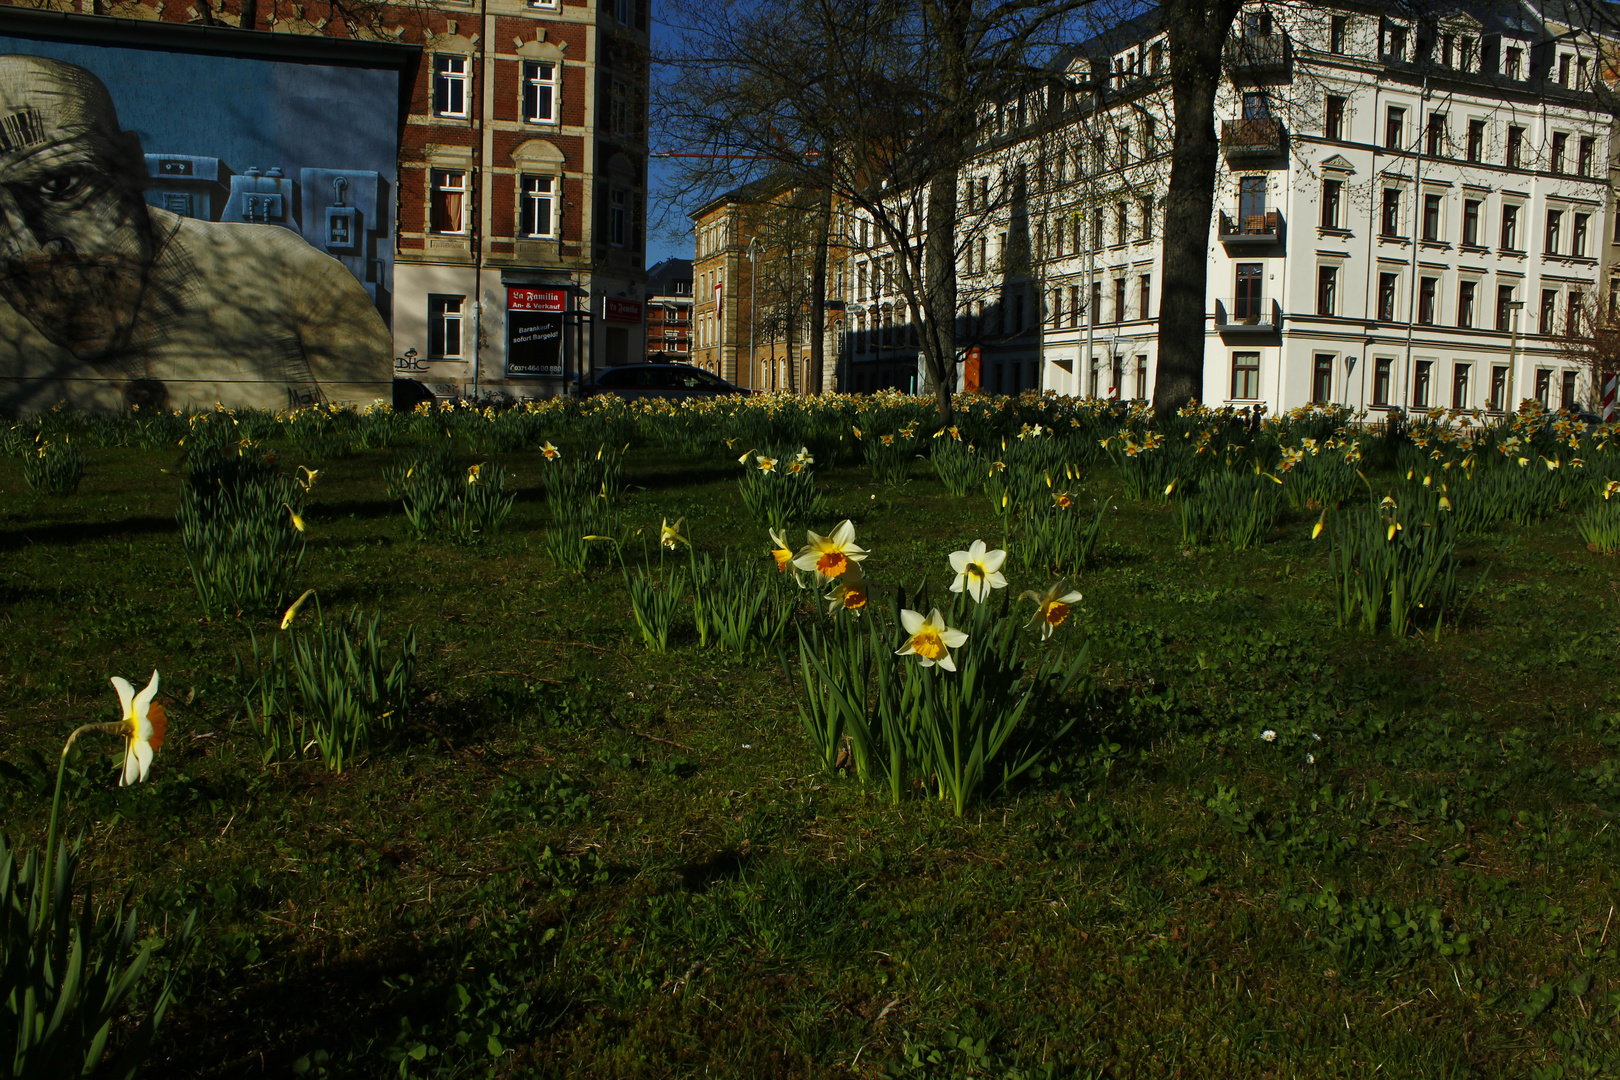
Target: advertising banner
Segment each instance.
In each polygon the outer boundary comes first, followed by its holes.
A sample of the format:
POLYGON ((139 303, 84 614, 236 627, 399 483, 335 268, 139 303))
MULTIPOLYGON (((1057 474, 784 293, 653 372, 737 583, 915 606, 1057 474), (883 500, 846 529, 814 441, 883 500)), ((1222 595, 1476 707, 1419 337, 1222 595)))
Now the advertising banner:
POLYGON ((563 289, 508 288, 506 370, 508 377, 538 377, 561 378, 564 373, 563 329, 567 295, 563 289))
POLYGON ((609 321, 633 323, 640 323, 642 319, 642 304, 638 301, 628 300, 610 297, 605 297, 604 302, 604 318, 609 321))

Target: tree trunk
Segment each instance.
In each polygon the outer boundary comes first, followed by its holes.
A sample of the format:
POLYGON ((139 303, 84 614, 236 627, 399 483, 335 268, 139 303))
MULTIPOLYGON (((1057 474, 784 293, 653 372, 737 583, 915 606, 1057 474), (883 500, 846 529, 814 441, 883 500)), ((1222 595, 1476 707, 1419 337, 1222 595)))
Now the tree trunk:
POLYGON ((825 341, 827 280, 832 207, 831 190, 819 192, 813 239, 815 245, 811 289, 809 370, 807 376, 807 393, 819 395, 825 391, 824 378, 824 345, 825 341))
POLYGON ((1169 0, 1161 6, 1168 31, 1174 134, 1171 171, 1166 195, 1163 234, 1163 264, 1158 331, 1158 360, 1153 405, 1160 417, 1203 395, 1209 238, 1219 151, 1213 108, 1222 73, 1221 54, 1239 6, 1234 0, 1169 0))
POLYGON ((955 388, 955 339, 956 277, 955 226, 957 195, 957 175, 953 171, 936 177, 930 186, 927 211, 928 222, 924 256, 925 272, 925 306, 929 317, 921 328, 924 360, 939 411, 941 427, 949 427, 952 415, 952 395, 955 388))

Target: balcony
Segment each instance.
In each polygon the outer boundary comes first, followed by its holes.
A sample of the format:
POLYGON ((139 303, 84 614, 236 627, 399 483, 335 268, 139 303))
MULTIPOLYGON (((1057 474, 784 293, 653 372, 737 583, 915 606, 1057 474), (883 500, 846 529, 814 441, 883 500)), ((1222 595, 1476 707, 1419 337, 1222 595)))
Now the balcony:
POLYGON ((1276 158, 1284 154, 1286 149, 1285 132, 1282 121, 1272 118, 1245 118, 1222 121, 1221 140, 1221 150, 1229 161, 1250 161, 1276 158))
POLYGON ((1267 298, 1239 297, 1217 299, 1215 306, 1215 325, 1221 332, 1229 334, 1274 334, 1280 330, 1282 320, 1280 306, 1276 300, 1267 298))
POLYGON ((1279 210, 1265 207, 1257 212, 1240 212, 1230 216, 1224 211, 1220 212, 1217 228, 1220 240, 1230 249, 1268 246, 1281 240, 1281 220, 1279 210))
POLYGON ((1223 62, 1233 75, 1248 76, 1286 72, 1289 52, 1287 36, 1280 34, 1265 34, 1261 35, 1231 35, 1223 48, 1223 62))

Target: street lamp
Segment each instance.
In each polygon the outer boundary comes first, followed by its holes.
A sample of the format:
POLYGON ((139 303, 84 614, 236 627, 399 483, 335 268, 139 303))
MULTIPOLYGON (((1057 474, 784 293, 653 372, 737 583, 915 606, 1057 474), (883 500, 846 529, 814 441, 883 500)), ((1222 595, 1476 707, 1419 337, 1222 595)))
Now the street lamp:
POLYGON ((1510 344, 1508 385, 1505 389, 1506 399, 1499 403, 1500 411, 1509 412, 1509 404, 1513 399, 1517 385, 1517 367, 1516 344, 1520 318, 1520 313, 1525 306, 1523 300, 1508 300, 1507 305, 1510 312, 1510 344))

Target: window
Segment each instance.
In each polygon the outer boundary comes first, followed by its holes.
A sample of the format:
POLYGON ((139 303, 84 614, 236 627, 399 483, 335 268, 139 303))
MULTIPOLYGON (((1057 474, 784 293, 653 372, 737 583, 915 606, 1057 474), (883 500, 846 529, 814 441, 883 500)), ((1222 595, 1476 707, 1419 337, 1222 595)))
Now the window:
POLYGON ((1391 403, 1392 375, 1392 360, 1388 358, 1376 358, 1374 365, 1374 375, 1372 393, 1374 405, 1387 406, 1391 403))
POLYGON ((1344 120, 1346 99, 1342 96, 1328 95, 1326 101, 1324 133, 1327 140, 1342 141, 1344 137, 1344 120))
POLYGON ((621 25, 632 26, 635 20, 634 0, 614 0, 614 9, 616 21, 621 25))
POLYGON ((1551 375, 1551 369, 1539 368, 1535 370, 1535 397, 1544 408, 1549 406, 1551 375))
POLYGON ((628 217, 629 193, 623 189, 614 188, 610 190, 608 225, 608 242, 611 246, 620 247, 626 246, 628 241, 628 217))
POLYGON ((1088 313, 1090 325, 1095 325, 1101 321, 1102 293, 1102 282, 1092 282, 1088 313))
POLYGON ((431 183, 429 228, 432 233, 459 234, 467 231, 466 209, 467 175, 463 170, 430 170, 431 183))
POLYGON ((1438 194, 1425 194, 1423 210, 1423 233, 1422 238, 1426 241, 1439 241, 1441 236, 1441 216, 1442 196, 1438 194))
POLYGON ((1556 174, 1564 173, 1564 165, 1568 139, 1567 133, 1557 132, 1552 135, 1552 143, 1550 157, 1550 171, 1556 174))
POLYGON ((1269 96, 1265 92, 1255 91, 1245 91, 1242 96, 1243 110, 1243 119, 1256 120, 1270 119, 1269 96))
POLYGON ((1587 240, 1589 228, 1590 214, 1584 213, 1575 213, 1573 219, 1571 242, 1571 255, 1579 257, 1587 256, 1587 240))
POLYGON ((1482 160, 1483 147, 1485 131, 1485 122, 1481 120, 1469 120, 1466 150, 1466 159, 1471 162, 1478 162, 1482 160))
POLYGON ((1348 18, 1342 15, 1336 15, 1331 17, 1330 23, 1329 50, 1331 54, 1342 55, 1345 51, 1345 42, 1348 18))
POLYGON ((1436 314, 1437 284, 1439 279, 1432 277, 1420 277, 1419 296, 1418 323, 1425 325, 1434 325, 1436 314))
POLYGON ((1267 193, 1267 179, 1263 176, 1246 176, 1239 179, 1239 202, 1238 213, 1241 227, 1246 227, 1246 223, 1252 218, 1264 216, 1267 193))
POLYGON ((1470 281, 1460 281, 1458 287, 1459 291, 1458 298, 1457 326, 1463 328, 1471 328, 1474 324, 1474 306, 1477 283, 1470 281))
POLYGON ((1568 302, 1566 327, 1569 334, 1575 335, 1582 334, 1584 310, 1584 295, 1583 290, 1572 288, 1568 296, 1568 302))
POLYGON ((467 117, 467 56, 439 55, 434 57, 433 110, 435 115, 446 117, 467 117))
POLYGON ((1499 285, 1496 312, 1496 330, 1501 331, 1509 331, 1512 327, 1511 321, 1514 286, 1510 285, 1499 285))
POLYGON ((1126 279, 1117 277, 1114 281, 1114 319, 1115 323, 1127 321, 1126 298, 1126 279))
POLYGON ((1403 141, 1402 134, 1404 124, 1405 108, 1390 106, 1386 112, 1385 148, 1391 150, 1401 150, 1403 141))
POLYGON ((1396 273, 1385 272, 1379 275, 1378 310, 1378 320, 1386 322, 1395 322, 1396 301, 1398 277, 1396 273))
POLYGON ((1402 62, 1406 59, 1407 28, 1400 26, 1389 26, 1386 32, 1384 53, 1387 59, 1393 62, 1402 62))
POLYGON ((1334 316, 1336 312, 1337 267, 1324 266, 1319 268, 1319 274, 1317 298, 1317 314, 1323 316, 1334 316))
POLYGON ((1468 388, 1471 365, 1467 363, 1454 363, 1453 368, 1452 393, 1451 408, 1458 410, 1468 409, 1468 388))
POLYGON ((1151 276, 1144 274, 1139 277, 1139 318, 1146 319, 1150 318, 1152 310, 1151 301, 1151 276))
POLYGON ((1476 67, 1478 58, 1478 40, 1471 36, 1463 36, 1460 43, 1459 58, 1459 67, 1465 71, 1474 71, 1476 67))
POLYGON ((1381 221, 1381 235, 1388 237, 1399 237, 1400 201, 1400 190, 1393 188, 1384 188, 1383 195, 1381 221))
POLYGON ((1324 180, 1322 187, 1322 203, 1321 226, 1328 229, 1336 229, 1340 227, 1343 182, 1339 180, 1324 180))
POLYGON ((1147 400, 1147 355, 1138 353, 1135 358, 1135 397, 1140 400, 1147 400))
POLYGON ((1557 254, 1561 239, 1562 210, 1548 209, 1546 219, 1545 244, 1545 254, 1557 254))
POLYGON ((1559 85, 1568 88, 1570 85, 1570 75, 1572 59, 1570 54, 1565 53, 1559 56, 1557 81, 1559 85))
POLYGON ((1547 290, 1543 289, 1542 293, 1538 324, 1538 331, 1541 335, 1550 336, 1554 333, 1555 318, 1557 301, 1557 290, 1547 290))
POLYGON ((1155 201, 1153 195, 1147 195, 1140 198, 1141 229, 1141 238, 1143 242, 1151 241, 1154 236, 1154 219, 1155 201))
POLYGON ((1590 63, 1589 58, 1580 55, 1577 59, 1577 74, 1575 88, 1581 90, 1590 89, 1590 63))
POLYGON ((1069 288, 1069 311, 1068 326, 1072 328, 1078 327, 1082 308, 1080 296, 1080 287, 1072 284, 1069 288))
POLYGON ((1464 200, 1463 227, 1461 243, 1465 246, 1480 247, 1479 225, 1481 204, 1479 200, 1464 200))
POLYGON ((530 238, 548 238, 554 236, 555 177, 524 175, 521 179, 520 228, 522 236, 530 238))
POLYGON ((1262 283, 1262 264, 1252 263, 1240 263, 1235 266, 1235 291, 1233 316, 1240 321, 1258 322, 1262 313, 1261 287, 1262 283))
POLYGON ((556 121, 557 83, 557 64, 525 61, 522 65, 523 119, 530 123, 551 123, 556 121))
POLYGON ((1579 176, 1587 177, 1592 175, 1593 162, 1595 150, 1595 138, 1588 136, 1580 137, 1577 162, 1577 172, 1579 176))
POLYGON ((1427 408, 1429 404, 1433 362, 1421 360, 1414 362, 1412 397, 1411 405, 1415 408, 1427 408))
POLYGON ((1063 305, 1063 292, 1061 288, 1056 288, 1051 291, 1050 307, 1051 311, 1051 324, 1053 329, 1058 329, 1062 327, 1063 305))
POLYGON ((1425 152, 1430 156, 1440 156, 1445 153, 1448 141, 1447 120, 1446 114, 1440 113, 1431 113, 1429 117, 1426 139, 1425 152))
POLYGON ((1522 152, 1525 130, 1522 126, 1508 126, 1507 133, 1505 163, 1507 167, 1516 169, 1521 167, 1522 152))
POLYGON ((1504 50, 1503 73, 1508 79, 1515 80, 1521 79, 1523 52, 1521 47, 1509 47, 1504 50))
POLYGON ((1122 128, 1118 130, 1119 158, 1121 165, 1129 165, 1132 160, 1132 130, 1128 128, 1122 128))
POLYGON ((1503 207, 1500 243, 1501 248, 1511 251, 1519 250, 1517 235, 1517 224, 1518 210, 1517 206, 1508 205, 1503 207))
POLYGON ((1259 352, 1234 352, 1233 357, 1232 398, 1238 400, 1253 400, 1259 398, 1259 352))
POLYGON ((1577 378, 1575 370, 1564 370, 1561 377, 1561 392, 1560 407, 1564 409, 1571 409, 1577 405, 1576 394, 1576 386, 1577 378))
POLYGON ((1128 208, 1125 202, 1121 201, 1116 204, 1116 216, 1115 243, 1121 245, 1127 243, 1129 234, 1128 221, 1128 208))
POLYGON ((619 79, 611 79, 609 90, 609 126, 612 133, 619 136, 632 136, 639 133, 638 111, 635 107, 635 91, 629 82, 619 79))
POLYGON ((465 296, 430 295, 428 299, 428 347, 429 359, 459 359, 463 352, 463 312, 465 296))
POLYGON ((1316 404, 1324 404, 1331 401, 1332 393, 1334 358, 1332 354, 1317 353, 1314 358, 1312 385, 1312 402, 1316 404))
POLYGON ((1506 366, 1492 366, 1490 391, 1487 406, 1492 411, 1499 412, 1503 410, 1506 393, 1508 370, 1506 366))
POLYGON ((1103 247, 1104 229, 1104 217, 1102 209, 1097 208, 1092 211, 1092 229, 1091 246, 1093 250, 1099 250, 1103 247))

